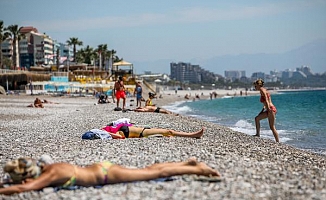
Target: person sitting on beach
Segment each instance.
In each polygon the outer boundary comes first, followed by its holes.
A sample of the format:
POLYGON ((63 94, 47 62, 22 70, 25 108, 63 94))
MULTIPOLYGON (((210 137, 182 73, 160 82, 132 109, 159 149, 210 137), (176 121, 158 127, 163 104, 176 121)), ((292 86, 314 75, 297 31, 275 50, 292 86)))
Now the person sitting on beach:
POLYGON ((269 126, 273 133, 276 142, 279 142, 279 138, 278 133, 275 127, 275 119, 277 111, 276 107, 274 106, 272 102, 270 93, 262 86, 264 86, 264 82, 262 79, 258 79, 252 84, 254 85, 256 90, 260 91, 261 96, 260 97, 260 102, 264 105, 262 109, 259 114, 255 117, 256 133, 256 135, 254 136, 260 137, 260 120, 267 118, 268 118, 269 126))
POLYGON ((31 104, 26 107, 44 108, 44 106, 42 102, 39 98, 37 98, 34 100, 34 104, 31 104))
POLYGON ((108 96, 106 94, 102 93, 101 93, 98 100, 98 104, 101 104, 110 103, 109 99, 108 101, 108 96))
POLYGON ((133 169, 124 167, 107 161, 102 162, 83 167, 78 166, 67 163, 55 163, 49 164, 41 163, 40 165, 33 159, 27 157, 25 158, 21 158, 7 162, 4 167, 4 172, 9 173, 10 177, 20 184, 13 185, 4 188, 0 188, 0 194, 10 195, 12 194, 36 190, 40 190, 46 187, 54 187, 67 188, 71 186, 82 186, 86 187, 128 182, 153 180, 153 179, 192 174, 220 178, 220 175, 218 171, 213 169, 204 163, 202 162, 198 162, 195 158, 191 158, 183 162, 170 162, 153 164, 144 168, 133 169))
POLYGON ((156 106, 156 104, 153 104, 152 99, 156 98, 156 94, 151 92, 148 93, 149 97, 146 101, 145 104, 145 106, 156 106))
POLYGON ((156 128, 144 127, 136 127, 131 124, 126 124, 122 123, 115 126, 111 126, 109 125, 102 128, 102 130, 104 130, 108 132, 112 137, 114 139, 136 138, 148 137, 151 136, 156 135, 168 137, 172 137, 175 136, 180 137, 201 138, 203 134, 205 129, 204 126, 201 130, 194 132, 185 132, 177 131, 169 129, 156 128))

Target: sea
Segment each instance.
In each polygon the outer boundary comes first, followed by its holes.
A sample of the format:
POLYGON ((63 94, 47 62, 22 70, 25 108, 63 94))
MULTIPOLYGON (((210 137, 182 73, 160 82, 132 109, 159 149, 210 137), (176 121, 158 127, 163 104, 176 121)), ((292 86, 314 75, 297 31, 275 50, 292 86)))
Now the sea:
MULTIPOLYGON (((271 93, 272 101, 277 108, 276 122, 275 124, 279 134, 280 142, 305 150, 314 152, 318 154, 326 155, 326 89, 319 90, 307 90, 285 91, 279 91, 271 93)), ((180 114, 194 117, 202 120, 207 121, 228 127, 236 131, 251 135, 255 135, 256 131, 254 119, 257 114, 261 111, 262 105, 259 100, 260 96, 255 95, 251 96, 226 96, 221 98, 197 100, 182 101, 163 107, 180 114)), ((269 128, 268 119, 261 120, 261 137, 275 141, 272 132, 269 128)))

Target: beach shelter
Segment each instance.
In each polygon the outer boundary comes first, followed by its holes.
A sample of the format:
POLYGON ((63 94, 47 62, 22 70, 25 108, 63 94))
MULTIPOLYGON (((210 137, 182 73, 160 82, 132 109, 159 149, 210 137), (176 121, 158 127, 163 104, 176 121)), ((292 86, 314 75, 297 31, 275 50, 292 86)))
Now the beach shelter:
POLYGON ((125 76, 130 77, 128 76, 133 76, 133 64, 123 60, 121 60, 121 61, 113 63, 112 72, 112 74, 116 76, 116 77, 119 76, 125 76))
POLYGON ((123 59, 122 61, 113 63, 113 69, 118 70, 120 66, 126 66, 131 68, 129 69, 133 69, 133 64, 125 61, 123 59))

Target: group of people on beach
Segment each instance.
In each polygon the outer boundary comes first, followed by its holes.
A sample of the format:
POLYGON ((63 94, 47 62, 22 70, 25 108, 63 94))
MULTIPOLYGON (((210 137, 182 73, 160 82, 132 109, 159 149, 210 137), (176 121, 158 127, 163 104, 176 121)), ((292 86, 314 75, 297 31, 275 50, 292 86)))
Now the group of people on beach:
MULTIPOLYGON (((114 164, 108 161, 92 164, 86 167, 81 167, 66 163, 55 163, 50 159, 37 160, 27 157, 23 157, 15 160, 9 161, 4 165, 4 171, 10 175, 10 181, 0 184, 0 194, 8 194, 6 195, 34 190, 39 190, 50 186, 54 187, 67 188, 75 185, 88 187, 93 186, 127 182, 152 180, 158 178, 189 174, 193 174, 207 176, 220 177, 219 172, 213 169, 202 162, 198 162, 195 158, 191 158, 185 162, 163 163, 154 164, 140 169, 132 169, 114 164), (7 184, 11 185, 7 187, 1 187, 7 184)), ((136 138, 148 137, 152 135, 159 134, 163 136, 173 136, 199 138, 203 136, 204 128, 196 132, 189 133, 164 129, 131 126, 124 124, 120 126, 116 124, 115 126, 106 126, 101 129, 109 132, 113 139, 136 138)), ((272 131, 276 141, 279 142, 279 138, 275 125, 275 117, 277 110, 272 102, 270 94, 264 87, 264 81, 260 79, 254 82, 255 89, 260 92, 260 101, 263 105, 261 112, 255 117, 256 131, 256 136, 260 137, 260 120, 268 118, 270 128, 272 131)), ((123 100, 123 109, 125 105, 125 96, 123 92, 123 84, 117 82, 117 86, 115 86, 117 101, 117 106, 121 97, 123 100)), ((150 93, 148 103, 146 100, 146 106, 155 106, 150 100, 155 97, 155 93, 150 93)), ((141 101, 141 97, 137 92, 139 92, 139 84, 136 85, 137 100, 141 101)), ((38 105, 40 101, 37 97, 33 106, 38 105)), ((137 106, 141 107, 141 102, 137 102, 137 106)))
POLYGON ((116 98, 116 110, 120 110, 121 109, 117 109, 120 105, 120 99, 122 99, 122 111, 126 111, 145 112, 150 112, 168 114, 179 115, 172 112, 157 106, 155 105, 157 104, 153 104, 152 100, 157 97, 155 93, 151 92, 148 93, 148 98, 145 102, 145 106, 142 107, 141 105, 144 100, 143 95, 143 90, 141 84, 141 82, 137 82, 134 91, 134 95, 136 98, 136 108, 134 109, 126 109, 126 98, 124 82, 124 78, 120 76, 116 82, 115 83, 113 90, 113 94, 116 98))
MULTIPOLYGON (((139 169, 125 167, 106 161, 95 163, 85 167, 81 167, 67 163, 54 163, 51 157, 45 156, 37 160, 27 157, 23 157, 13 160, 7 162, 3 168, 4 172, 9 174, 10 178, 7 182, 0 183, 0 194, 11 195, 11 194, 35 190, 40 190, 46 187, 57 187, 60 189, 67 189, 74 186, 82 186, 86 187, 128 182, 141 181, 146 181, 161 178, 165 178, 173 176, 186 175, 196 175, 210 177, 211 179, 219 181, 221 176, 218 171, 208 166, 204 162, 199 162, 194 158, 181 162, 169 162, 153 164, 144 168, 137 168, 139 169)), ((204 128, 198 131, 190 133, 165 129, 142 127, 137 127, 133 126, 127 122, 122 123, 117 121, 109 125, 101 128, 110 134, 114 139, 135 138, 149 137, 157 134, 168 137, 172 136, 198 138, 202 137, 204 132, 204 128)))

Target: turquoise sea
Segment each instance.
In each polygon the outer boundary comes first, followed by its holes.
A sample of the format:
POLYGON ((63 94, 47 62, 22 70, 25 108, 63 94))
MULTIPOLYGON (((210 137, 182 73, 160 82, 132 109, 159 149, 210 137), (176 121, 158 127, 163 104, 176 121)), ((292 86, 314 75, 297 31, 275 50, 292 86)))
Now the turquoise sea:
MULTIPOLYGON (((276 116, 276 128, 279 134, 281 143, 282 142, 298 148, 326 155, 326 90, 312 90, 308 91, 293 91, 272 93, 272 99, 273 103, 277 108, 278 112, 276 116)), ((254 135, 256 130, 254 119, 256 115, 260 112, 262 105, 259 100, 260 96, 237 96, 235 97, 227 97, 195 101, 186 101, 167 106, 165 108, 181 114, 195 117, 200 119, 206 121, 229 127, 234 130, 245 134, 254 135)), ((261 137, 274 140, 273 134, 269 128, 267 119, 261 121, 261 137)))

